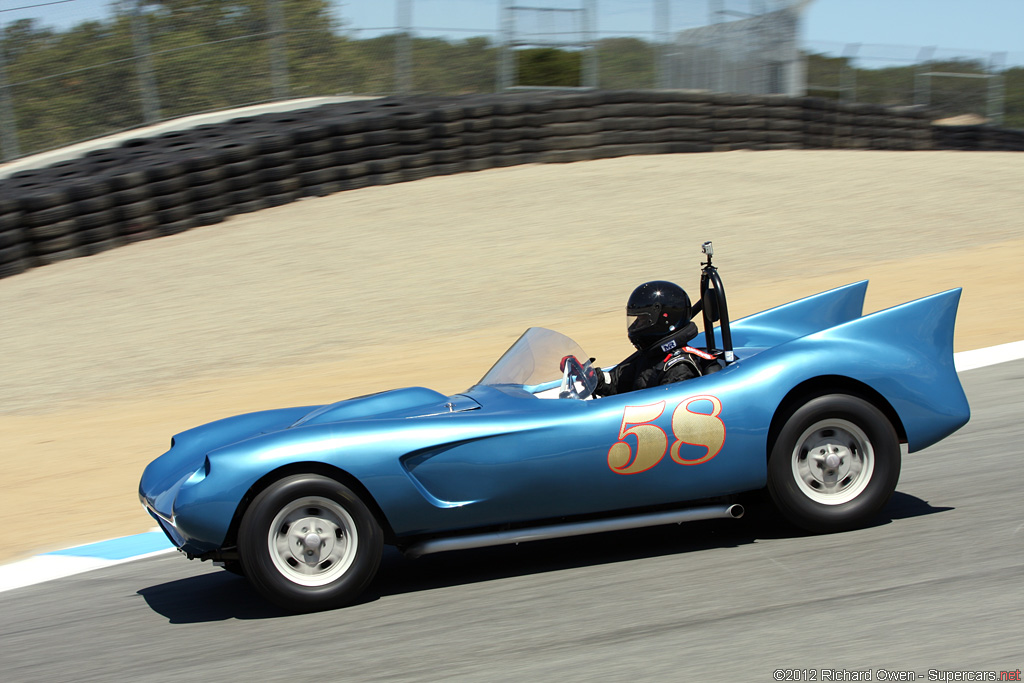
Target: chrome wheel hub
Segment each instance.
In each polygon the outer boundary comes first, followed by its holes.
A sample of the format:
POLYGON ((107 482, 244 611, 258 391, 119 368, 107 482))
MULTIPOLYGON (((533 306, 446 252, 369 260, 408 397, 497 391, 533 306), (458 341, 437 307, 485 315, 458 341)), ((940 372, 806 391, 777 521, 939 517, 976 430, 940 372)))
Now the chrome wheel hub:
POLYGON ((358 539, 354 520, 344 508, 333 500, 317 497, 308 497, 293 501, 283 508, 275 517, 268 534, 268 550, 275 566, 286 578, 298 584, 306 586, 319 586, 332 582, 348 570, 355 558, 358 539))
POLYGON ((860 495, 870 482, 874 466, 874 455, 871 443, 866 434, 856 425, 846 420, 828 419, 813 424, 800 436, 792 455, 792 467, 794 478, 802 493, 815 502, 830 505, 839 505, 850 501, 860 495))

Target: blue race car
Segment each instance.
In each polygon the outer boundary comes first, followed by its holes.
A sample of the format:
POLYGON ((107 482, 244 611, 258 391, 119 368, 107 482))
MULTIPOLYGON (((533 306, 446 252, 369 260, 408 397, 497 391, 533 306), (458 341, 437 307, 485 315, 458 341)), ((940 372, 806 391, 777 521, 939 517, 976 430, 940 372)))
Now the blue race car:
POLYGON ((213 560, 246 577, 270 600, 295 612, 331 608, 351 602, 375 576, 385 542, 413 557, 436 552, 744 514, 735 495, 767 487, 778 509, 795 524, 814 532, 839 531, 865 525, 886 503, 898 482, 902 452, 924 449, 967 423, 970 409, 953 365, 953 331, 960 292, 958 288, 862 317, 866 281, 842 287, 730 322, 722 282, 705 242, 699 301, 692 308, 704 320, 704 353, 714 358, 720 371, 686 381, 596 399, 597 369, 573 340, 549 329, 530 328, 469 391, 449 397, 425 388, 406 388, 349 399, 331 405, 270 410, 223 419, 174 436, 170 450, 146 467, 138 491, 143 504, 171 540, 190 559, 213 560))

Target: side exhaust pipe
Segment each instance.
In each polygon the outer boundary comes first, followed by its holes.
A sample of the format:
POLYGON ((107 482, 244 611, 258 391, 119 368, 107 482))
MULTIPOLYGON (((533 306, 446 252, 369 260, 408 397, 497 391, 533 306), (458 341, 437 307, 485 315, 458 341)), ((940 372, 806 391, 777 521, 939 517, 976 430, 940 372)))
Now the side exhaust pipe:
POLYGON ((581 535, 711 519, 724 518, 738 519, 744 515, 744 508, 738 504, 708 506, 672 511, 633 515, 625 517, 544 526, 427 540, 416 543, 405 549, 404 553, 407 557, 414 558, 429 554, 448 551, 469 549, 581 535))

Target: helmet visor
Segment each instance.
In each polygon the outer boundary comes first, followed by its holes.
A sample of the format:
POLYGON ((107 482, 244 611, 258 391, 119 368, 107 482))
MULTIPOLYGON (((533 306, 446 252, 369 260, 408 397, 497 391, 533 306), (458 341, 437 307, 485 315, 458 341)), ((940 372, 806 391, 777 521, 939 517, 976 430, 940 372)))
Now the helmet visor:
POLYGON ((648 328, 654 325, 655 321, 651 312, 646 311, 633 314, 627 313, 627 328, 628 332, 638 332, 648 328))

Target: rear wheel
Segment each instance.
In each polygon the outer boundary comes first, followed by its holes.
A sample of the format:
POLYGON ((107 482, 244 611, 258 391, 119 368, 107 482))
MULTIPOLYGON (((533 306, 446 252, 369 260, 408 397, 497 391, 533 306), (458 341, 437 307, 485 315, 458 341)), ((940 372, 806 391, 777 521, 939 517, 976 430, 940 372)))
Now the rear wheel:
POLYGON ((256 497, 242 519, 238 545, 245 575, 264 596, 284 608, 295 611, 309 611, 339 607, 350 602, 359 595, 375 575, 381 558, 383 539, 382 531, 369 509, 353 491, 337 481, 318 475, 293 475, 274 483, 256 497))
POLYGON ((901 462, 899 443, 895 430, 883 413, 863 399, 846 395, 828 395, 813 399, 796 410, 785 423, 772 449, 768 466, 768 489, 777 507, 793 523, 812 532, 833 532, 864 526, 884 506, 895 489, 899 477, 901 462))

